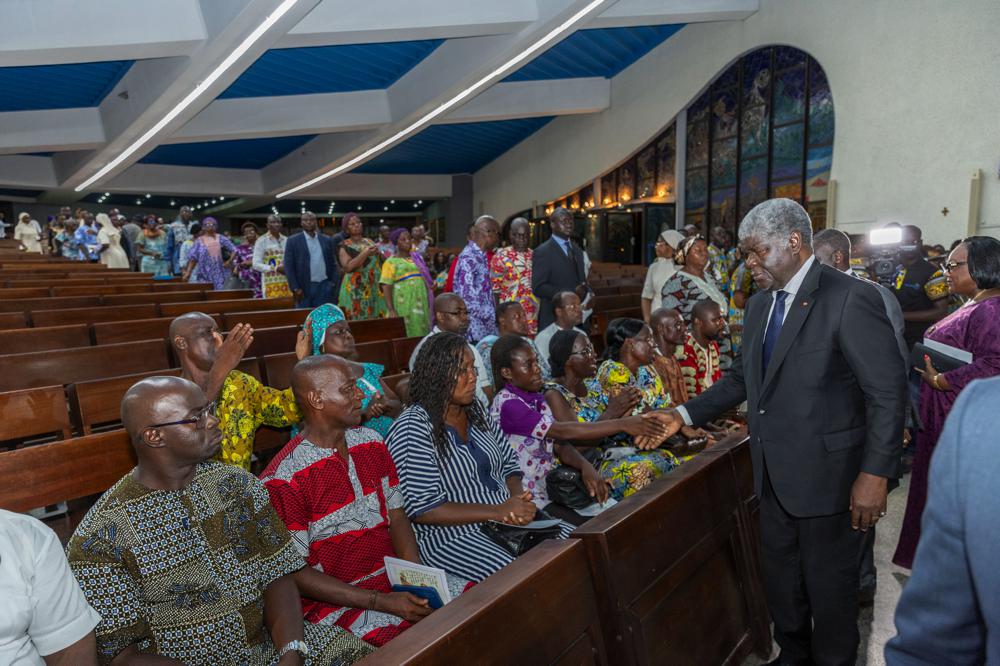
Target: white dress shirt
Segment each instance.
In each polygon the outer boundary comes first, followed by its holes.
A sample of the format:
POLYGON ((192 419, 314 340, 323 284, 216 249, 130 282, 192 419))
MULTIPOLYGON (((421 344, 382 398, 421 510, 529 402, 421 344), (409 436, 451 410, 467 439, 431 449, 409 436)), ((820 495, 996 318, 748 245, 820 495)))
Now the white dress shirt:
MULTIPOLYGON (((797 272, 792 277, 785 286, 780 289, 784 294, 784 305, 785 303, 784 316, 786 317, 790 307, 794 302, 794 300, 808 272, 816 260, 814 256, 810 255, 797 272)), ((687 411, 683 405, 679 405, 676 409, 687 425, 691 426, 693 423, 687 411)), ((766 337, 767 328, 770 324, 771 315, 776 301, 776 297, 772 297, 770 306, 767 317, 767 323, 762 340, 766 337)))
POLYGON ((264 261, 265 252, 276 249, 283 253, 287 237, 281 234, 276 240, 269 232, 257 239, 254 246, 253 257, 253 269, 261 273, 268 273, 272 270, 269 264, 264 261))
POLYGON ((665 284, 679 269, 672 259, 658 257, 648 268, 641 298, 651 300, 650 313, 662 307, 662 290, 665 284))
POLYGON ((0 664, 7 666, 44 666, 43 657, 67 648, 83 638, 98 625, 101 619, 97 612, 90 607, 70 569, 63 551, 53 531, 38 520, 26 515, 0 510, 0 597, 0 664))

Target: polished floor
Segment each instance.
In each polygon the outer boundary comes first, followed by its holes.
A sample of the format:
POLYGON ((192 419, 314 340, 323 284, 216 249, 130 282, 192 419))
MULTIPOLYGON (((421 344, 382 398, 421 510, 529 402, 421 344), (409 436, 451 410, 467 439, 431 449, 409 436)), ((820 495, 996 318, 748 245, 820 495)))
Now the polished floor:
MULTIPOLYGON (((895 635, 894 614, 903 586, 908 578, 908 571, 892 564, 891 559, 895 549, 905 508, 910 476, 908 473, 900 482, 900 486, 889 494, 887 516, 879 522, 876 535, 875 558, 878 580, 876 596, 874 606, 860 608, 859 623, 861 641, 856 662, 858 666, 885 666, 884 645, 895 635)), ((765 662, 751 656, 742 666, 757 666, 765 662)), ((776 646, 770 658, 778 656, 776 646)))

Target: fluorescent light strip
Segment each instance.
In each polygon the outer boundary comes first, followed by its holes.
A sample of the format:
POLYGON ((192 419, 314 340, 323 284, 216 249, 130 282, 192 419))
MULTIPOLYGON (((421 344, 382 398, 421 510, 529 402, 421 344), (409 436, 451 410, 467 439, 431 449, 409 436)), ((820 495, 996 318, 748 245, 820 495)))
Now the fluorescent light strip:
POLYGON ((278 194, 276 198, 282 198, 295 193, 348 170, 421 129, 468 98, 476 94, 483 88, 502 76, 529 58, 570 29, 598 6, 606 0, 592 0, 587 5, 526 49, 467 88, 429 112, 402 130, 344 163, 329 170, 299 185, 278 194))
POLYGON ((218 79, 259 40, 262 35, 287 13, 299 0, 284 0, 273 13, 267 16, 265 20, 232 51, 223 61, 178 104, 171 109, 164 117, 99 171, 74 189, 78 192, 87 188, 102 178, 136 152, 186 109, 218 79))

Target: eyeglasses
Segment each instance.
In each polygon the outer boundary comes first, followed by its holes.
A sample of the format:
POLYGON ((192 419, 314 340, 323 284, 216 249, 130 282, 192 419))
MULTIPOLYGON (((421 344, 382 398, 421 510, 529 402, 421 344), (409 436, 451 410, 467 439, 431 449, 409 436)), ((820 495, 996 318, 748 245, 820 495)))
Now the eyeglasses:
POLYGON ((577 355, 587 357, 596 357, 596 352, 593 346, 585 349, 577 351, 572 351, 569 356, 575 356, 577 355))
POLYGON ((199 409, 194 417, 176 421, 147 425, 146 428, 160 428, 170 426, 178 425, 195 424, 198 429, 202 429, 206 426, 209 415, 214 415, 217 405, 217 401, 212 401, 199 409))
POLYGON ((967 265, 967 261, 958 262, 954 261, 950 261, 942 264, 942 269, 946 272, 951 272, 963 265, 967 265))
POLYGON ((449 315, 454 316, 464 317, 469 315, 469 312, 466 308, 461 310, 457 310, 452 312, 440 310, 439 312, 449 315))

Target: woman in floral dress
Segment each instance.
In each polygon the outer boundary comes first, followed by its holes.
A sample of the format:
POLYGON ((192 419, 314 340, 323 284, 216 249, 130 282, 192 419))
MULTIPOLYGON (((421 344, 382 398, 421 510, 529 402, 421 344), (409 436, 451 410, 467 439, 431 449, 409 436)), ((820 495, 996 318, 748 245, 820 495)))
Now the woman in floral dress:
POLYGON ((343 272, 338 303, 348 319, 355 320, 379 318, 386 316, 386 305, 379 290, 378 282, 382 266, 382 258, 377 245, 371 240, 363 236, 363 227, 360 217, 348 214, 345 226, 347 237, 340 245, 338 252, 338 259, 343 272))
POLYGON ((522 218, 517 218, 510 225, 511 246, 496 250, 490 263, 490 268, 493 290, 499 293, 499 302, 515 301, 521 304, 527 316, 528 335, 534 336, 537 332, 537 319, 538 299, 534 296, 532 288, 532 259, 533 251, 528 247, 529 237, 529 229, 527 221, 522 218))
POLYGON ((229 268, 235 254, 235 245, 226 237, 217 233, 217 221, 211 217, 207 217, 202 220, 202 234, 195 242, 189 255, 188 262, 183 278, 186 282, 193 274, 196 282, 203 282, 212 283, 215 290, 223 290, 229 268), (224 257, 223 250, 229 253, 228 259, 224 257))
POLYGON ((252 222, 246 222, 242 228, 244 242, 236 247, 233 263, 235 274, 247 287, 253 290, 253 298, 262 298, 261 281, 261 273, 253 268, 253 255, 256 241, 258 237, 258 230, 252 222))
POLYGON ((412 257, 411 252, 412 243, 409 231, 400 228, 393 232, 391 238, 397 249, 397 254, 384 262, 380 279, 389 317, 404 317, 407 337, 426 336, 430 329, 430 316, 429 299, 432 289, 412 257))

